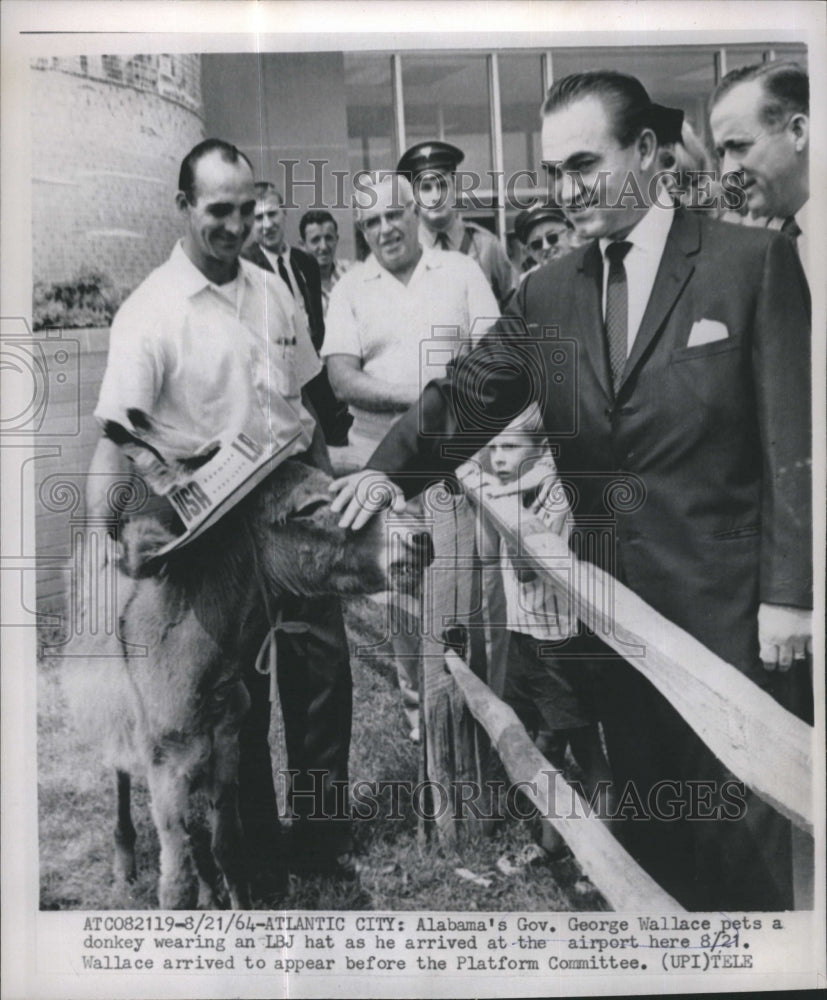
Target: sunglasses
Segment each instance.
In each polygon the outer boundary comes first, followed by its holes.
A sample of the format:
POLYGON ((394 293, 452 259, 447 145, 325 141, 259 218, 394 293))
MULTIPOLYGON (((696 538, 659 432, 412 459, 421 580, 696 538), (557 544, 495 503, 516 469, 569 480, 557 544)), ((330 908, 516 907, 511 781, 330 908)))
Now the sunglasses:
POLYGON ((541 251, 544 246, 544 242, 550 249, 558 244, 560 237, 560 233, 549 232, 538 238, 531 240, 527 245, 530 250, 537 252, 541 251))

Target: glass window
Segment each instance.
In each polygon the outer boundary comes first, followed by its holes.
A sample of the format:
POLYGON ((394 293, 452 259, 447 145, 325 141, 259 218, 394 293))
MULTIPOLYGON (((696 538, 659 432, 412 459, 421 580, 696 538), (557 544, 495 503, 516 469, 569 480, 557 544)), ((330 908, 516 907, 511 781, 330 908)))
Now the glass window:
POLYGON ((394 169, 396 162, 394 135, 393 94, 391 58, 387 55, 344 53, 345 96, 347 115, 349 170, 353 172, 364 169, 394 169))
POLYGON ((488 173, 492 168, 491 119, 486 55, 430 54, 422 56, 404 54, 402 58, 403 97, 407 147, 421 141, 436 139, 451 142, 466 153, 459 169, 478 172, 483 180, 482 189, 491 189, 488 173))
POLYGON ((540 190, 545 191, 546 182, 541 173, 540 124, 540 108, 543 97, 543 77, 542 56, 538 53, 499 53, 498 62, 499 71, 504 170, 507 199, 513 200, 514 195, 524 204, 536 193, 536 187, 528 177, 520 176, 520 171, 530 171, 537 177, 540 190))
POLYGON ((703 139, 707 142, 706 103, 715 83, 714 46, 663 46, 659 47, 626 48, 598 47, 583 49, 554 49, 552 59, 552 70, 555 80, 570 73, 593 69, 612 69, 637 77, 647 89, 653 101, 682 109, 687 119, 703 139))
POLYGON ((807 68, 807 45, 786 43, 782 44, 766 43, 761 45, 739 46, 725 46, 727 72, 748 65, 759 64, 770 59, 783 60, 792 60, 807 68))
POLYGON ((137 55, 126 62, 126 81, 136 87, 153 91, 157 85, 158 70, 156 57, 149 55, 137 55))

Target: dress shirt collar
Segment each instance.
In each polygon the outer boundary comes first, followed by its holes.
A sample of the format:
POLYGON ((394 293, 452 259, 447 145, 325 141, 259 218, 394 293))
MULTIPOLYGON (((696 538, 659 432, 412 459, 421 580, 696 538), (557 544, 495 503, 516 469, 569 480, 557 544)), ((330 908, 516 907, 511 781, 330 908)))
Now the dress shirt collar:
MULTIPOLYGON (((175 286, 183 297, 190 298, 215 284, 203 274, 189 258, 183 248, 183 241, 179 240, 175 245, 168 261, 174 272, 175 278, 175 286)), ((245 262, 239 258, 237 277, 240 282, 248 282, 248 277, 245 262)))
MULTIPOLYGON (((423 246, 421 256, 413 273, 411 281, 423 270, 431 270, 442 267, 444 262, 441 258, 442 250, 423 246)), ((398 281, 393 274, 381 265, 375 255, 371 253, 363 263, 364 270, 362 275, 364 282, 383 278, 392 278, 398 281)))
MULTIPOLYGON (((442 231, 448 238, 449 249, 458 251, 462 243, 465 231, 465 225, 461 217, 455 212, 448 228, 442 231)), ((437 242, 438 233, 428 228, 424 223, 420 223, 420 240, 425 247, 442 249, 437 242)))
MULTIPOLYGON (((640 251, 658 261, 662 255, 674 217, 674 206, 664 207, 655 202, 628 235, 624 237, 624 241, 631 243, 633 250, 640 251)), ((610 243, 615 241, 602 237, 599 241, 602 254, 605 258, 606 249, 610 243)))
POLYGON ((292 275, 293 271, 290 256, 290 248, 286 246, 279 252, 273 251, 259 244, 261 250, 277 273, 279 261, 281 258, 285 265, 289 270, 292 275))

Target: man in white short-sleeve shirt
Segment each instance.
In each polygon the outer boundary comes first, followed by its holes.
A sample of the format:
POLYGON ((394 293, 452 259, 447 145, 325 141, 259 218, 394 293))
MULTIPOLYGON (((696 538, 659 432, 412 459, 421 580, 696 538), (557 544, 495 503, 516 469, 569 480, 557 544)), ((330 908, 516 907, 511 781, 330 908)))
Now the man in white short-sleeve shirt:
POLYGON ((177 243, 166 263, 154 271, 127 299, 112 324, 108 364, 95 414, 99 421, 114 420, 130 428, 130 410, 139 409, 199 445, 244 431, 275 449, 286 445, 286 457, 307 450, 316 425, 301 399, 301 389, 321 368, 305 330, 296 323, 294 303, 277 278, 241 259, 234 279, 222 285, 210 280, 190 259, 182 243, 177 243))
POLYGON ((419 239, 418 211, 409 182, 399 175, 387 175, 362 192, 363 207, 357 207, 358 221, 372 252, 365 262, 353 266, 331 290, 323 351, 334 392, 348 403, 355 419, 350 436, 354 461, 363 465, 392 423, 417 400, 426 382, 445 375, 446 365, 464 340, 480 338, 499 316, 499 308, 483 272, 475 261, 460 253, 423 248, 419 239))
MULTIPOLYGON (((235 147, 221 140, 209 139, 197 145, 182 161, 176 203, 184 225, 184 235, 166 263, 154 271, 122 306, 113 322, 107 367, 95 415, 104 426, 112 420, 141 435, 141 412, 195 450, 216 440, 228 440, 240 431, 311 465, 328 462, 313 416, 303 404, 302 389, 321 369, 306 328, 297 321, 294 301, 278 277, 238 258, 252 226, 256 199, 251 164, 235 147)), ((352 695, 348 648, 337 598, 280 598, 279 606, 286 620, 306 622, 306 630, 278 636, 278 681, 284 718, 287 766, 294 771, 288 801, 296 815, 289 864, 299 873, 320 872, 351 879, 355 876, 348 822, 308 821, 319 800, 331 818, 343 816, 341 787, 347 788, 352 695)), ((239 804, 252 874, 258 878, 259 899, 265 879, 273 893, 287 885, 267 735, 270 726, 269 679, 255 672, 251 661, 243 676, 252 700, 240 734, 239 804)), ((119 448, 103 436, 93 458, 87 507, 92 516, 109 517, 107 486, 124 466, 119 448)), ((265 636, 244 633, 243 641, 254 650, 265 636)))
MULTIPOLYGON (((445 375, 447 366, 463 343, 481 337, 499 317, 499 307, 483 272, 474 260, 458 252, 426 249, 420 243, 418 210, 409 181, 398 175, 386 175, 361 188, 356 217, 372 252, 370 258, 346 272, 332 290, 326 321, 326 337, 322 350, 335 393, 348 404, 354 417, 348 453, 339 464, 362 467, 390 427, 418 398, 425 383, 445 375)), ((418 602, 396 595, 390 605, 391 616, 397 616, 392 641, 403 706, 413 741, 419 740, 418 659, 419 655, 418 602)))

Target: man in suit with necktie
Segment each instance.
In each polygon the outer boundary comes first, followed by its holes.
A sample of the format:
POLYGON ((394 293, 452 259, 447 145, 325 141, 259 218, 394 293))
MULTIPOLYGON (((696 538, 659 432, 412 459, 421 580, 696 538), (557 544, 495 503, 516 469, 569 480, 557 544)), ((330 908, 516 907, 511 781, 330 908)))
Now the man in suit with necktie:
POLYGON ((243 251, 242 256, 271 272, 279 274, 303 311, 314 346, 319 352, 324 336, 324 324, 321 291, 321 280, 318 265, 311 255, 297 248, 288 245, 285 231, 286 213, 281 192, 270 182, 257 182, 255 186, 257 199, 254 217, 253 240, 243 251))
POLYGON ((804 215, 809 196, 809 78, 805 70, 795 62, 766 63, 734 69, 721 80, 710 99, 710 123, 722 171, 738 174, 746 197, 749 224, 764 226, 785 232, 800 252, 806 270, 807 265, 806 244, 811 234, 804 215))
MULTIPOLYGON (((667 110, 653 104, 639 80, 608 70, 563 77, 551 88, 543 108, 543 156, 553 180, 553 195, 587 245, 527 276, 516 296, 512 322, 503 322, 458 362, 447 379, 429 384, 418 403, 393 427, 367 463, 369 471, 334 483, 342 523, 357 528, 372 515, 363 479, 380 477, 397 510, 405 499, 389 477, 399 473, 407 495, 444 475, 494 435, 531 401, 538 400, 560 474, 577 488, 576 525, 613 519, 613 545, 604 566, 646 602, 805 718, 812 712, 805 658, 811 646, 810 345, 809 297, 801 266, 788 240, 779 234, 718 223, 704 214, 676 209, 657 180, 658 134, 667 110), (627 496, 613 504, 610 485, 624 484, 627 496)), ((616 827, 627 849, 682 905, 694 909, 783 909, 793 906, 789 823, 747 791, 737 820, 622 816, 616 827)), ((710 781, 714 805, 729 774, 678 714, 633 667, 585 631, 570 646, 574 659, 594 658, 599 705, 618 794, 649 800, 666 781, 686 807, 689 790, 710 781)))
MULTIPOLYGON (((285 232, 286 214, 282 195, 272 183, 264 181, 255 183, 256 199, 252 240, 242 252, 242 257, 271 272, 279 274, 296 302, 300 320, 305 324, 317 353, 321 350, 325 332, 321 279, 319 266, 311 255, 287 243, 285 232)), ((324 368, 307 387, 307 393, 327 443, 331 447, 341 447, 347 445, 349 428, 353 421, 346 405, 336 398, 330 386, 327 372, 324 368)))

